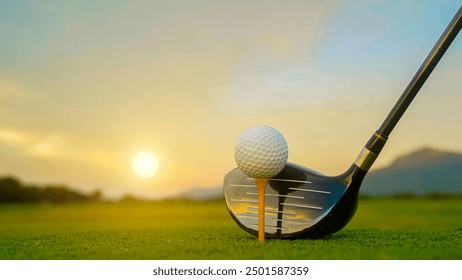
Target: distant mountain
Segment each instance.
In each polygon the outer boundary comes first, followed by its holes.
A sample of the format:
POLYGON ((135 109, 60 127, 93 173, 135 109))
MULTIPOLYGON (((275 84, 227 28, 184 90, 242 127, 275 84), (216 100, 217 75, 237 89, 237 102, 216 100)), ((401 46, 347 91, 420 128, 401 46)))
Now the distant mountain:
POLYGON ((430 148, 425 148, 397 158, 392 164, 385 168, 371 172, 366 176, 359 194, 368 196, 401 195, 408 194, 415 195, 438 194, 462 194, 462 154, 450 152, 441 151, 430 148))

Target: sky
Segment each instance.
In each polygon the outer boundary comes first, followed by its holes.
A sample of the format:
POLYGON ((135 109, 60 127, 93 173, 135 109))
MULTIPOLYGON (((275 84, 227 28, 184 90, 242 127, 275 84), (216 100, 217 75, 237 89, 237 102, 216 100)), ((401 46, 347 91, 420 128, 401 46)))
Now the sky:
MULTIPOLYGON (((461 4, 461 0, 423 1, 312 1, 176 0, 136 1, 114 0, 86 1, 0 1, 0 150, 0 175, 13 175, 26 182, 67 184, 83 192, 102 191, 105 197, 116 198, 129 194, 142 198, 162 198, 194 188, 215 188, 221 186, 224 174, 237 166, 234 160, 234 142, 245 129, 258 124, 270 125, 279 130, 288 142, 290 161, 330 175, 339 174, 350 166, 368 139, 380 125, 461 4), (130 165, 134 157, 140 151, 149 151, 158 158, 159 167, 155 175, 146 179, 137 176, 130 165)), ((458 36, 393 132, 374 168, 379 168, 391 163, 396 157, 424 147, 462 152, 462 93, 462 35, 458 36)))

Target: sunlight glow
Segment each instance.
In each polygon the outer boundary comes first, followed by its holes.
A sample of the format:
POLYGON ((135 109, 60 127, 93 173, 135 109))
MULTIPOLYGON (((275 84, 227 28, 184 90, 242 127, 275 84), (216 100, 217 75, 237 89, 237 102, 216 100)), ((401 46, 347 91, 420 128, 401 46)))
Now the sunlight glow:
POLYGON ((152 153, 147 151, 143 151, 136 154, 132 161, 132 168, 135 174, 140 177, 143 178, 149 178, 153 176, 154 176, 158 169, 159 165, 157 157, 152 153))

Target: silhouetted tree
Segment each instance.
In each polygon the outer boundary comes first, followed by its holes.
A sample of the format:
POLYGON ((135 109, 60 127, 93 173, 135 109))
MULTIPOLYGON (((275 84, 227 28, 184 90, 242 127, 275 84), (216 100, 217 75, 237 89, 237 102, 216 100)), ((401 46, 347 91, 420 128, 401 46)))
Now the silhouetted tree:
POLYGON ((33 184, 25 185, 18 179, 12 176, 7 176, 3 177, 0 177, 0 203, 17 202, 38 202, 61 203, 72 202, 95 201, 101 201, 101 192, 96 190, 92 195, 87 195, 71 190, 67 185, 54 185, 50 184, 46 185, 37 185, 33 184))

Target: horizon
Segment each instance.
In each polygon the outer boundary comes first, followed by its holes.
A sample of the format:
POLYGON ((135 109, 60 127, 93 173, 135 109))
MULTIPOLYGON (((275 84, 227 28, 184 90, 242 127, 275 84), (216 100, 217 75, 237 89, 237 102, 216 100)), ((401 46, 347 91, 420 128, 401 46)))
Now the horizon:
MULTIPOLYGON (((223 176, 236 166, 233 155, 236 138, 246 129, 259 123, 273 126, 283 134, 289 145, 289 160, 329 175, 340 173, 352 163, 365 143, 383 121, 459 7, 460 1, 355 1, 271 2, 221 1, 201 0, 185 3, 181 1, 129 1, 120 0, 94 3, 14 2, 0 4, 0 34, 4 39, 0 46, 0 174, 13 174, 26 182, 67 184, 85 193, 100 189, 105 196, 115 198, 128 194, 149 199, 165 197, 197 187, 214 188, 222 184, 223 176), (133 168, 135 157, 146 152, 154 159, 152 170, 142 170, 147 164, 133 168)), ((399 156, 426 147, 462 153, 461 107, 462 39, 459 34, 391 135, 373 170, 386 166, 399 156)))
MULTIPOLYGON (((84 192, 77 186, 69 185, 59 182, 43 182, 39 184, 35 182, 26 181, 13 174, 0 174, 0 179, 11 178, 18 181, 23 187, 34 187, 38 188, 49 187, 63 187, 71 191, 90 197, 98 195, 98 200, 105 201, 122 201, 126 199, 134 199, 142 201, 162 201, 172 199, 183 199, 196 201, 211 200, 218 199, 211 194, 222 187, 221 185, 209 188, 200 186, 193 186, 181 192, 175 193, 169 196, 155 197, 148 197, 138 196, 129 192, 116 197, 106 197, 103 190, 95 189, 84 192), (201 191, 201 193, 195 193, 195 191, 201 191)), ((371 175, 389 169, 396 169, 395 164, 398 160, 411 157, 424 152, 438 153, 448 155, 456 155, 462 157, 462 153, 448 150, 443 150, 430 147, 423 147, 404 154, 397 155, 389 164, 376 168, 372 168, 370 172, 371 175)), ((436 193, 431 193, 426 196, 438 195, 441 196, 454 196, 454 194, 436 193)), ((422 195, 405 193, 404 196, 408 197, 409 195, 418 197, 422 195)), ((397 194, 393 196, 399 197, 401 194, 397 194)), ((370 197, 367 193, 364 197, 370 197)), ((403 168, 398 166, 397 170, 403 168)), ((365 176, 368 178, 372 176, 365 176)))

